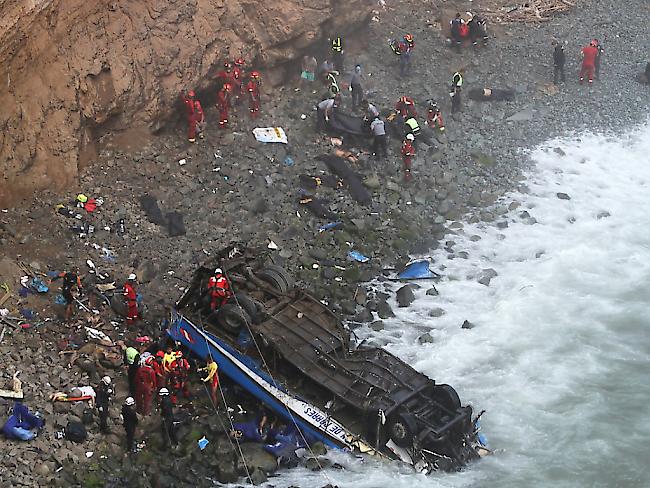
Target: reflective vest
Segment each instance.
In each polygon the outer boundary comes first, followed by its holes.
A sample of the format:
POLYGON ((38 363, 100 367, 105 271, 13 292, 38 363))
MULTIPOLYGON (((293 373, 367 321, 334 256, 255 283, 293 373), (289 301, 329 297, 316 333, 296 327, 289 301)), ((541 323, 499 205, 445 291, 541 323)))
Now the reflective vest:
POLYGON ((340 91, 337 81, 335 77, 332 73, 327 74, 327 79, 330 83, 329 90, 332 95, 337 95, 340 91))
POLYGON ((125 352, 125 353, 127 364, 132 365, 134 362, 136 357, 139 353, 140 352, 136 349, 132 347, 128 347, 125 352))
POLYGON ((341 37, 337 37, 331 40, 331 48, 334 53, 338 53, 342 52, 342 44, 341 37))
POLYGON ((461 88, 463 84, 463 78, 460 72, 455 72, 452 78, 452 87, 453 89, 457 88, 461 88))
POLYGON ((420 128, 418 123, 416 119, 412 117, 405 121, 405 124, 408 128, 409 132, 413 134, 415 136, 420 133, 420 128))

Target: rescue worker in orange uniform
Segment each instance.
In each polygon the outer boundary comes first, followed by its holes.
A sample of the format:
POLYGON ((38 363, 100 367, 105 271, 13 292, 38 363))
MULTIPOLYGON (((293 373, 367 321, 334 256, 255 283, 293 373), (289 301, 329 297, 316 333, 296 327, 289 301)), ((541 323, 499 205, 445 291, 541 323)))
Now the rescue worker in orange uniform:
POLYGON ((188 379, 190 368, 189 362, 183 356, 182 351, 176 351, 176 359, 170 364, 170 375, 171 399, 173 404, 177 404, 177 399, 181 394, 188 399, 190 398, 190 394, 188 386, 188 379))
POLYGON ((234 94, 237 99, 244 94, 244 84, 245 72, 244 68, 245 64, 245 60, 242 57, 235 59, 233 63, 234 67, 232 71, 232 80, 234 94))
POLYGON ((588 46, 586 46, 581 50, 583 59, 582 62, 582 66, 580 72, 579 84, 583 84, 585 76, 587 76, 589 85, 593 85, 593 79, 595 70, 596 60, 599 53, 597 40, 592 40, 588 46))
POLYGON ((246 85, 246 90, 248 94, 249 98, 249 110, 250 114, 253 119, 257 118, 259 114, 260 104, 260 88, 261 80, 260 73, 254 70, 250 75, 249 79, 246 85))
POLYGON ((164 351, 161 350, 156 353, 154 361, 151 366, 154 371, 156 375, 156 388, 159 389, 166 385, 166 372, 163 363, 163 359, 165 355, 164 351))
POLYGON ((415 149, 413 145, 414 138, 413 134, 409 133, 404 140, 402 144, 401 152, 403 157, 404 175, 404 180, 408 182, 412 178, 411 174, 412 158, 416 155, 415 149))
POLYGON ((228 122, 229 110, 232 106, 231 103, 232 83, 225 83, 222 88, 217 95, 217 105, 219 112, 219 127, 222 129, 226 128, 228 122))
POLYGON ((232 296, 232 292, 230 288, 230 285, 221 268, 216 268, 213 276, 208 280, 208 291, 211 297, 210 308, 213 312, 226 303, 228 299, 232 296))
POLYGON ((132 325, 136 323, 140 318, 137 305, 137 293, 135 287, 136 282, 137 278, 135 274, 131 273, 128 277, 128 279, 123 288, 123 294, 125 298, 127 306, 127 325, 132 325))
POLYGON ((149 415, 152 403, 153 395, 157 388, 157 381, 156 374, 152 366, 155 361, 153 357, 149 357, 146 362, 139 367, 136 373, 135 383, 136 385, 136 394, 135 398, 136 404, 136 411, 142 415, 149 415))
POLYGON ((195 108, 195 102, 198 103, 198 106, 201 111, 201 118, 202 116, 202 110, 200 106, 200 102, 195 98, 195 92, 191 89, 186 96, 181 92, 181 98, 186 108, 186 112, 188 127, 188 141, 193 144, 196 140, 197 116, 195 108))
POLYGON ((415 108, 415 104, 412 98, 405 96, 400 97, 395 106, 395 110, 405 119, 413 117, 417 117, 417 113, 415 108))

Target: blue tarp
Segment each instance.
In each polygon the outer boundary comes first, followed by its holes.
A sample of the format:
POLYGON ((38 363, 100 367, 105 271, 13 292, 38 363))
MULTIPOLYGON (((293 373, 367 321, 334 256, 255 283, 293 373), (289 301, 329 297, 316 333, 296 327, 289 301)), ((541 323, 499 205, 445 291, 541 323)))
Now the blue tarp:
POLYGON ((12 414, 5 423, 2 430, 7 439, 11 439, 30 440, 36 436, 34 429, 41 429, 44 425, 44 420, 29 412, 28 408, 20 402, 16 402, 14 405, 12 414))
POLYGON ((435 272, 431 271, 429 266, 430 264, 427 259, 422 259, 414 261, 407 264, 403 270, 397 274, 397 279, 421 279, 434 278, 438 276, 435 272))

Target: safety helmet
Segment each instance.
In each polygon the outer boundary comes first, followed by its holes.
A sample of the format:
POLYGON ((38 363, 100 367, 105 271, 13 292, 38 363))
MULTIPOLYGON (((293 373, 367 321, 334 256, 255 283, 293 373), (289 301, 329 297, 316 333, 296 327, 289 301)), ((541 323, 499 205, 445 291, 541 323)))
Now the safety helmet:
POLYGON ((413 35, 409 33, 407 35, 406 33, 403 37, 404 40, 409 43, 413 42, 413 35))
POLYGON ((125 400, 125 405, 130 406, 134 405, 135 403, 135 401, 133 397, 127 397, 125 400))
POLYGON ((159 358, 164 358, 165 354, 164 351, 160 350, 156 353, 156 357, 159 358))
POLYGON ((228 83, 226 83, 223 85, 223 89, 228 92, 232 91, 232 84, 228 83))
POLYGON ((230 62, 226 61, 223 66, 224 66, 224 68, 228 69, 232 68, 232 66, 230 62))
POLYGON ((355 66, 355 71, 359 71, 361 70, 361 66, 362 65, 358 64, 356 65, 355 66))
POLYGON ((216 268, 214 272, 216 274, 222 274, 223 272, 221 268, 216 268))
POLYGON ((235 429, 232 434, 235 439, 239 439, 243 436, 243 432, 241 430, 235 429))
POLYGON ((138 278, 137 277, 135 273, 131 273, 128 277, 128 280, 130 281, 134 281, 138 278))
POLYGON ((251 71, 250 77, 254 79, 259 79, 261 77, 259 72, 257 71, 253 71, 252 73, 251 71))
POLYGON ((598 45, 598 40, 596 39, 592 39, 590 42, 590 46, 595 47, 599 46, 598 45))
POLYGON ((437 106, 437 102, 433 99, 429 99, 427 102, 429 107, 432 108, 438 108, 437 106))
POLYGON ((188 97, 190 98, 194 98, 196 95, 194 91, 192 90, 191 89, 188 93, 188 97))
POLYGON ((110 377, 108 376, 103 376, 101 380, 106 386, 110 385, 112 381, 110 377))
POLYGON ((161 388, 159 392, 159 396, 165 396, 169 395, 169 390, 167 388, 163 387, 164 388, 161 388))
POLYGON ((182 350, 181 352, 180 350, 176 352, 176 358, 182 358, 183 356, 182 350))
POLYGON ((245 64, 245 60, 244 59, 240 57, 240 58, 235 59, 234 64, 239 67, 243 66, 245 64))
POLYGON ((415 141, 413 140, 415 139, 413 134, 410 133, 406 135, 406 139, 411 141, 415 141))

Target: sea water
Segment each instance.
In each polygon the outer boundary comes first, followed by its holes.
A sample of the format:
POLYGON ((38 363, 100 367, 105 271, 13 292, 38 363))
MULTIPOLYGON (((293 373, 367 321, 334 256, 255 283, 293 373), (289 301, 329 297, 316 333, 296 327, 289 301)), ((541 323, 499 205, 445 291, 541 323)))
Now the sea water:
POLYGON ((362 331, 362 336, 384 346, 432 378, 456 387, 462 400, 485 412, 481 423, 495 453, 459 473, 424 476, 390 464, 340 457, 345 469, 311 473, 301 469, 284 474, 277 486, 294 483, 302 487, 319 487, 329 482, 342 487, 558 487, 650 487, 650 203, 650 125, 646 125, 623 137, 584 134, 551 141, 531 151, 535 165, 526 176, 524 191, 507 195, 497 206, 518 202, 520 206, 497 219, 509 223, 505 229, 493 224, 465 224, 457 235, 448 236, 457 251, 467 251, 469 259, 450 259, 446 251, 434 252, 435 268, 445 276, 437 285, 439 296, 425 296, 426 284, 416 293, 417 299, 408 309, 396 309, 397 317, 386 322, 384 331, 362 331), (476 281, 485 268, 499 273, 486 287, 476 281), (428 332, 434 342, 421 344, 417 337, 428 332), (460 329, 464 319, 475 325, 473 329, 460 329), (442 317, 430 317, 432 309, 443 309, 442 317), (558 193, 565 193, 570 199, 558 198, 558 193))

